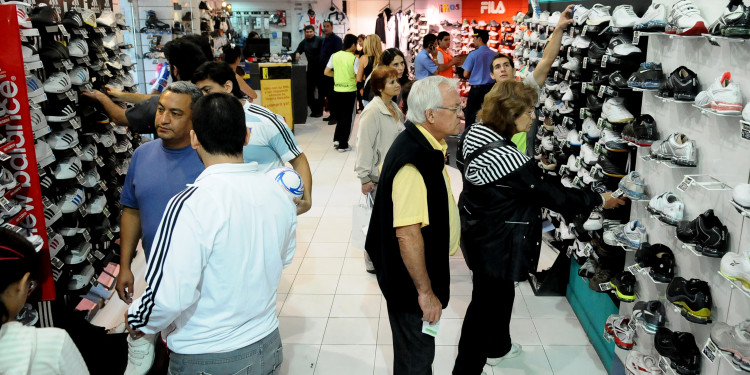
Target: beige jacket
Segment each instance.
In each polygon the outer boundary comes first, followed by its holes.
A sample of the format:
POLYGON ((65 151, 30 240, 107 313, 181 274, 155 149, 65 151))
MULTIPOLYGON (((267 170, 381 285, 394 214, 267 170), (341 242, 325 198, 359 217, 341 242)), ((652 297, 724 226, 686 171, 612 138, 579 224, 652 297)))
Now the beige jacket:
POLYGON ((397 105, 393 104, 399 119, 393 117, 380 97, 376 96, 364 109, 360 115, 357 139, 357 156, 354 170, 363 184, 371 181, 377 183, 379 175, 379 168, 383 161, 387 152, 398 134, 404 130, 404 117, 397 105))

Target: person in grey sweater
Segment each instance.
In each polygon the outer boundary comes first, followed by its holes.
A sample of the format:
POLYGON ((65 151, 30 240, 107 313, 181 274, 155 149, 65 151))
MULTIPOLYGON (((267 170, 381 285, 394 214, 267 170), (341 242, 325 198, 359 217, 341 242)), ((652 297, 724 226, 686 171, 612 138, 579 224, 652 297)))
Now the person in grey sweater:
MULTIPOLYGON (((360 116, 357 143, 357 156, 354 169, 362 184, 361 190, 362 194, 371 194, 374 200, 379 174, 379 169, 388 151, 396 137, 404 128, 404 116, 396 104, 392 101, 393 97, 398 96, 401 90, 398 71, 388 66, 380 66, 373 70, 370 80, 371 90, 374 96, 372 101, 367 104, 360 116)), ((366 271, 374 274, 374 268, 369 257, 365 252, 366 271)))

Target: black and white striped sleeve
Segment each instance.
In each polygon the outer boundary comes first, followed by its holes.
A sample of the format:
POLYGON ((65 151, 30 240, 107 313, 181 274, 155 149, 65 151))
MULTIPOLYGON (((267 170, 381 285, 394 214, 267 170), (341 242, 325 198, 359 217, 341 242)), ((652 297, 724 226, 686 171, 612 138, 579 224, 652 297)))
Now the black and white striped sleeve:
POLYGON ((128 322, 133 330, 139 330, 147 334, 159 332, 168 326, 186 309, 197 301, 200 294, 198 289, 207 253, 210 249, 203 245, 205 234, 201 229, 200 219, 205 219, 206 211, 196 212, 200 205, 195 198, 198 187, 190 186, 171 199, 165 210, 154 241, 154 246, 146 273, 147 286, 143 295, 130 306, 128 313, 128 322))
MULTIPOLYGON (((520 167, 530 159, 530 158, 516 148, 512 144, 488 150, 479 155, 467 165, 465 172, 465 176, 468 181, 473 184, 479 186, 494 182, 509 174, 520 167)), ((464 158, 470 155, 476 150, 489 143, 504 139, 496 133, 485 126, 478 125, 472 127, 465 137, 462 150, 464 158)))

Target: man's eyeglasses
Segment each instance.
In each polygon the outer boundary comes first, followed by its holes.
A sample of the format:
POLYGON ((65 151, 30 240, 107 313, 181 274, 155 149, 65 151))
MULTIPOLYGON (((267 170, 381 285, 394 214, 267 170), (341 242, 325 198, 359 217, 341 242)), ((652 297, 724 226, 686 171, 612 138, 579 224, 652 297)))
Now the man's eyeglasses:
POLYGON ((457 117, 458 116, 459 116, 461 112, 462 111, 463 111, 465 107, 463 106, 451 107, 447 107, 439 106, 434 108, 438 109, 442 109, 451 110, 455 111, 457 117))

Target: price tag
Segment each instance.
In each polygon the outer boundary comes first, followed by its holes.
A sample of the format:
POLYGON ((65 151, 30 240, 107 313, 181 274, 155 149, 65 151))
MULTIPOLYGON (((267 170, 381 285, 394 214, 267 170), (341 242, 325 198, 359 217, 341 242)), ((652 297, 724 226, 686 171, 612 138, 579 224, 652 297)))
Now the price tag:
POLYGON ((575 162, 576 167, 580 169, 582 167, 583 163, 583 162, 580 156, 578 157, 576 157, 575 162))
POLYGON ((93 265, 96 261, 96 260, 92 254, 90 252, 86 257, 87 261, 93 265))
POLYGON ((125 134, 128 139, 131 140, 133 139, 133 137, 129 130, 128 129, 125 134))
POLYGON ((603 175, 603 171, 599 165, 597 164, 596 166, 592 167, 592 169, 590 171, 590 175, 593 177, 602 177, 603 175))
POLYGON ((620 198, 625 195, 623 190, 622 190, 618 188, 617 190, 613 192, 611 196, 615 198, 620 198))
POLYGON ((571 71, 569 69, 567 72, 566 70, 565 78, 564 78, 566 81, 569 80, 570 75, 571 71))
POLYGON ((576 36, 575 35, 575 31, 574 27, 570 27, 569 35, 572 37, 576 36))
POLYGON ((80 129, 81 126, 80 119, 79 117, 73 117, 69 122, 72 128, 78 130, 76 129, 80 129))
POLYGON ((79 173, 79 174, 75 176, 75 177, 79 184, 83 185, 85 181, 83 173, 79 173))
POLYGON ((56 257, 52 257, 54 258, 51 258, 51 265, 57 269, 60 270, 64 265, 64 264, 61 260, 56 257))
POLYGON ((597 154, 603 154, 602 151, 602 145, 600 143, 596 143, 594 146, 594 152, 597 154))
POLYGON ((66 59, 62 60, 62 65, 64 66, 66 70, 69 70, 73 69, 74 66, 70 60, 66 59))
POLYGON ((73 101, 77 101, 77 98, 72 91, 73 90, 68 90, 70 91, 66 91, 64 94, 69 100, 73 101))
POLYGON ((573 252, 573 248, 572 247, 568 247, 567 253, 566 254, 568 258, 570 258, 573 252))
POLYGON ((92 133, 91 135, 93 139, 97 142, 100 142, 100 138, 98 134, 96 133, 92 133))
POLYGON ((554 76, 554 81, 558 81, 559 75, 559 71, 555 71, 554 76))
POLYGON ((82 233, 83 239, 84 237, 85 242, 90 242, 91 238, 91 237, 87 229, 83 229, 85 230, 82 233))
POLYGON ((89 36, 87 30, 83 29, 80 29, 81 34, 84 39, 89 38, 89 36))
POLYGON ((107 189, 107 185, 103 182, 105 181, 101 181, 99 182, 99 186, 100 186, 102 190, 106 192, 108 188, 107 189))
POLYGON ((13 207, 8 199, 4 197, 0 197, 0 207, 2 207, 6 212, 11 210, 13 207))
POLYGON ((604 68, 606 67, 609 57, 608 55, 604 55, 601 60, 601 67, 604 68))
POLYGON ((60 31, 65 38, 69 38, 70 36, 70 35, 63 25, 59 24, 58 27, 60 31))
POLYGON ((741 125, 741 136, 743 139, 750 140, 750 122, 740 121, 741 125))
POLYGON ((571 59, 571 51, 572 47, 568 47, 567 50, 567 59, 571 59))
POLYGON ((567 165, 564 165, 560 168, 559 173, 560 175, 564 175, 565 174, 568 172, 568 168, 567 165))
POLYGON ((81 150, 79 146, 76 146, 72 148, 72 149, 77 156, 79 157, 83 155, 81 150))
POLYGON ((107 218, 109 218, 111 214, 107 208, 105 207, 102 212, 103 215, 107 218))
POLYGON ((582 66, 584 70, 585 69, 587 68, 587 64, 589 59, 588 57, 584 57, 582 62, 582 66))
POLYGON ((44 195, 42 198, 42 202, 45 209, 49 209, 52 205, 51 201, 46 197, 44 195))
POLYGON ((587 86, 588 84, 584 82, 582 82, 581 85, 581 93, 584 94, 586 93, 587 86))
POLYGON ((114 234, 110 231, 108 230, 105 234, 108 239, 111 240, 114 238, 114 234))
POLYGON ((605 122, 603 118, 599 118, 597 121, 597 128, 601 130, 604 129, 605 125, 605 122))
POLYGON ((584 25, 582 31, 582 35, 585 35, 587 33, 588 29, 588 25, 584 25))
POLYGON ((573 179, 572 184, 575 185, 580 186, 582 183, 582 181, 580 177, 577 176, 573 179))
POLYGON ((571 117, 565 116, 563 119, 563 124, 564 126, 568 126, 569 123, 573 123, 574 121, 571 117))
POLYGON ((584 250, 584 254, 587 256, 591 256, 591 255, 594 251, 593 246, 589 243, 585 246, 584 250))
POLYGON ((643 268, 637 263, 627 267, 627 269, 630 273, 634 275, 643 271, 643 268))
MULTIPOLYGON (((96 157, 95 161, 99 167, 105 166, 104 165, 103 161, 101 157, 102 156, 97 156, 97 159, 96 157)), ((98 136, 97 137, 98 139, 98 136)))
POLYGON ((581 108, 579 112, 579 118, 581 119, 585 119, 586 117, 586 110, 585 108, 581 108))
POLYGON ((684 192, 693 184, 694 180, 692 177, 686 176, 685 176, 683 180, 681 182, 677 187, 677 189, 683 192, 684 192))
POLYGON ((638 45, 639 44, 640 32, 638 31, 634 31, 633 36, 632 44, 634 45, 638 45))
POLYGON ((711 339, 710 337, 709 337, 706 342, 706 343, 703 348, 702 352, 704 356, 707 359, 712 363, 715 363, 716 359, 718 356, 718 349, 711 339))
POLYGON ((105 256, 105 254, 98 250, 96 250, 93 254, 95 258, 99 259, 97 260, 102 260, 105 256))
POLYGON ((607 291, 612 290, 612 286, 611 286, 608 281, 607 283, 600 283, 599 286, 600 290, 603 291, 607 291))
POLYGON ((607 86, 600 86, 597 96, 600 98, 603 98, 603 95, 605 91, 606 87, 607 86))
POLYGON ((88 213, 83 205, 81 205, 78 210, 78 211, 81 215, 83 217, 87 216, 88 213))
POLYGON ((18 234, 23 234, 24 231, 26 231, 22 228, 18 226, 10 224, 6 224, 2 226, 6 228, 7 229, 9 229, 17 233, 18 234))

